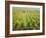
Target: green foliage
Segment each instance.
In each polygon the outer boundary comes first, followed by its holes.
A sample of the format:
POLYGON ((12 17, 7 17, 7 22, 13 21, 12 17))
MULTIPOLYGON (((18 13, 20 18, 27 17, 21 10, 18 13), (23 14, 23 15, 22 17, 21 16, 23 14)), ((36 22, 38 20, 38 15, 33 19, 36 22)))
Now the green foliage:
POLYGON ((22 8, 13 8, 13 18, 12 16, 13 20, 13 30, 36 30, 40 29, 40 14, 39 10, 35 11, 37 10, 28 9, 22 8))

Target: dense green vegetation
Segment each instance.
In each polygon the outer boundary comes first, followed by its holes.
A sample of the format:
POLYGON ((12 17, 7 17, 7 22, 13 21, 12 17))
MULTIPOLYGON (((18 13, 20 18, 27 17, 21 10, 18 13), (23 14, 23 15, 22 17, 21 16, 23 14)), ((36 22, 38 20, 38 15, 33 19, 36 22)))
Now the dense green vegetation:
POLYGON ((40 28, 40 12, 39 8, 24 8, 20 7, 22 8, 18 7, 13 7, 13 14, 12 12, 13 16, 12 18, 13 18, 12 22, 13 20, 13 30, 39 30, 40 28))

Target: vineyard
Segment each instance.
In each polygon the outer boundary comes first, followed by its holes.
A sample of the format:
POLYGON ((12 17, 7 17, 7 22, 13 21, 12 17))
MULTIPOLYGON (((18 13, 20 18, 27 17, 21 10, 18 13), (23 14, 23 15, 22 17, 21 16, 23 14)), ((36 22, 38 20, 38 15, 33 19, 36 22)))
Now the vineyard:
POLYGON ((13 25, 13 30, 39 30, 40 28, 40 12, 39 8, 27 8, 17 7, 13 7, 12 12, 12 20, 13 18, 12 22, 13 20, 12 27, 13 25))

